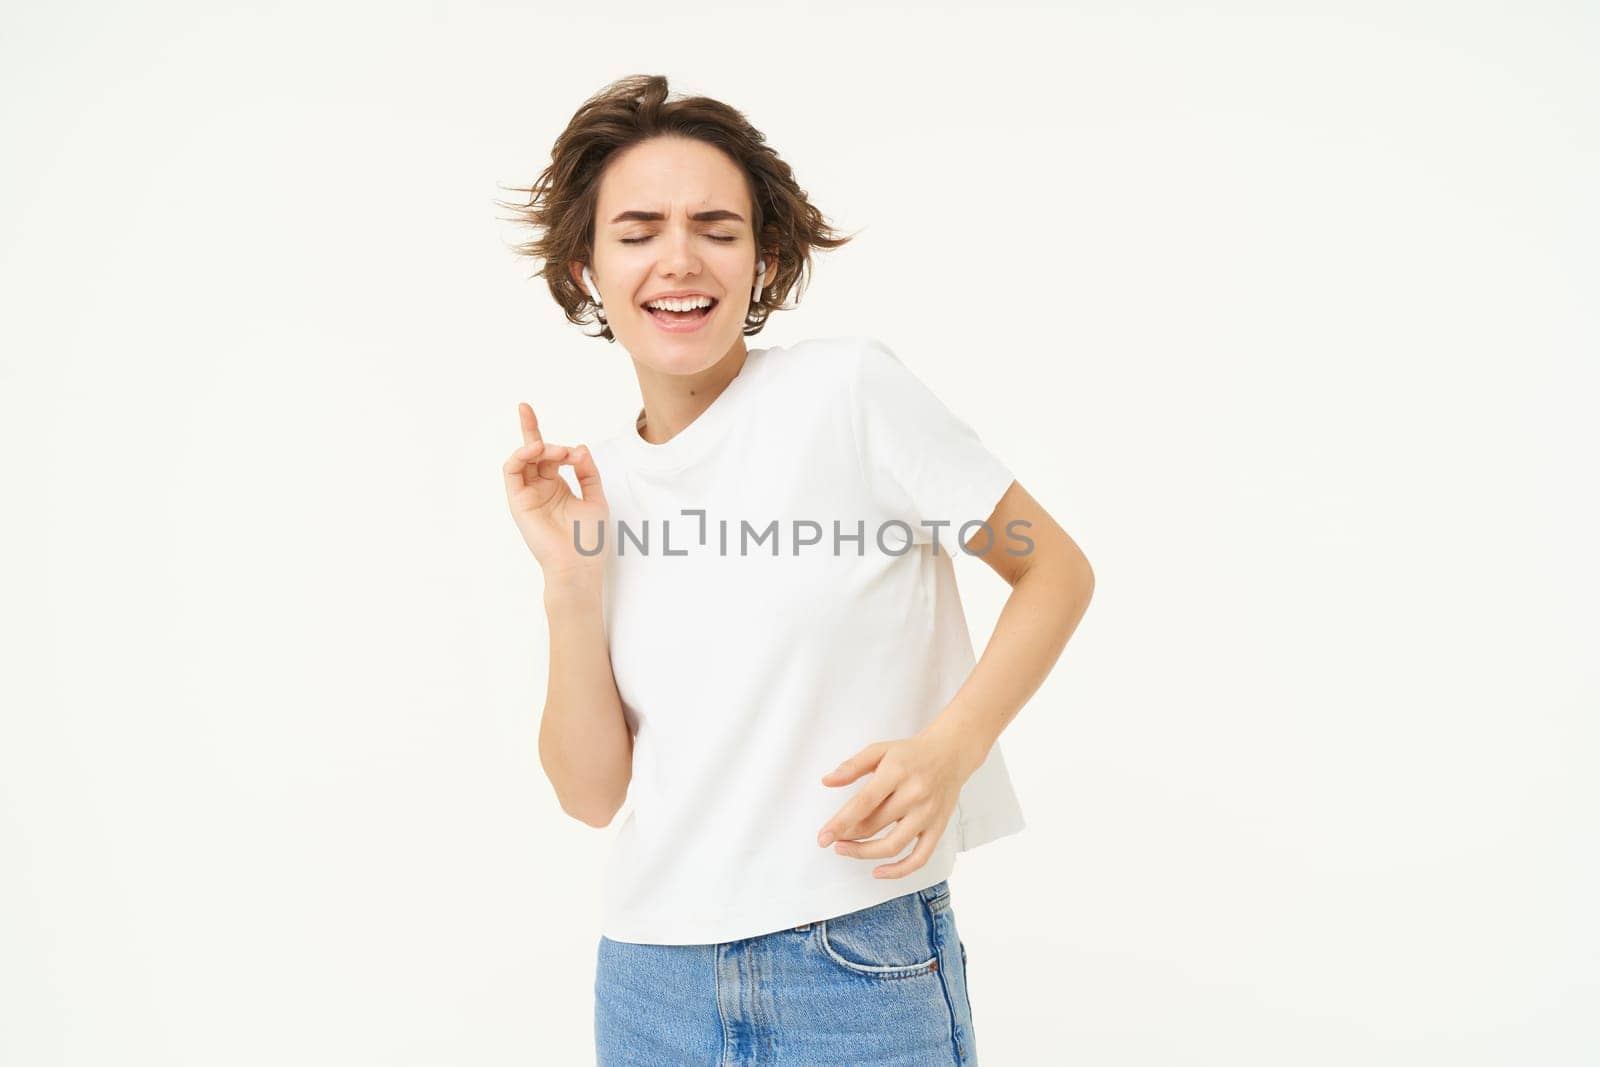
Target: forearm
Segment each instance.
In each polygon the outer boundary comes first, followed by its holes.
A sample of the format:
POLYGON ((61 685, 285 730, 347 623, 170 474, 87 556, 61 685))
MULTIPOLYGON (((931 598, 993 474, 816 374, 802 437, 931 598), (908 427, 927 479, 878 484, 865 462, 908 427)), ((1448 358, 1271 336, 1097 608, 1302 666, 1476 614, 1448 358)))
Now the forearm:
POLYGON ((599 583, 547 583, 544 599, 548 622, 550 648, 547 696, 539 733, 540 762, 565 811, 589 825, 606 826, 624 801, 632 769, 632 737, 625 719, 609 658, 599 583))
POLYGON ((963 754, 963 775, 970 775, 984 760, 996 739, 1047 677, 1086 610, 1094 588, 1093 572, 1081 557, 1038 564, 1016 581, 981 657, 958 692, 926 732, 947 739, 963 754))

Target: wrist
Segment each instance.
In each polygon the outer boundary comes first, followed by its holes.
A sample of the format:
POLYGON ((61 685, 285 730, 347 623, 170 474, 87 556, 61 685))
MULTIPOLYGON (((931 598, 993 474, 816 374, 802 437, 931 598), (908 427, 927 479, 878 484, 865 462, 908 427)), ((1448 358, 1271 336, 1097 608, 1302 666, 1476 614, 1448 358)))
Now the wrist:
POLYGON ((985 737, 979 729, 974 726, 952 719, 948 711, 923 731, 924 735, 950 752, 962 781, 968 779, 986 759, 993 740, 985 737))
POLYGON ((602 575, 599 568, 576 568, 556 571, 547 571, 544 576, 544 600, 548 606, 560 606, 598 600, 603 588, 602 575))

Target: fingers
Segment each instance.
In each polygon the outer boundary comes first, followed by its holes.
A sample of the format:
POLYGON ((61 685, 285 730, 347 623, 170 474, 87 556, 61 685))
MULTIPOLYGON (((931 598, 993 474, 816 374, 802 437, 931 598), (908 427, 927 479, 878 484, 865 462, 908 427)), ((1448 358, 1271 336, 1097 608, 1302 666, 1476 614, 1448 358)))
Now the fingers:
POLYGON ((894 863, 873 869, 874 877, 884 878, 899 877, 916 870, 925 864, 937 845, 942 833, 934 833, 931 829, 921 833, 917 846, 910 855, 894 863))
POLYGON ((574 469, 581 491, 582 499, 587 502, 597 501, 604 504, 605 498, 600 475, 591 453, 586 445, 579 445, 575 453, 573 463, 574 469))
POLYGON ((512 452, 503 465, 503 469, 508 475, 514 471, 519 473, 525 468, 536 463, 552 447, 541 441, 537 441, 532 443, 523 445, 512 452))
POLYGON ((524 444, 531 444, 541 440, 537 417, 530 405, 523 402, 518 405, 519 416, 524 444))
POLYGON ((539 453, 536 463, 538 476, 545 479, 551 479, 559 477, 558 471, 560 466, 567 465, 570 461, 569 457, 570 449, 566 446, 553 445, 547 442, 543 442, 543 450, 539 453))
POLYGON ((899 819, 903 819, 910 810, 912 806, 903 795, 904 790, 897 790, 859 821, 836 829, 836 839, 841 842, 860 841, 872 837, 885 827, 899 819))
POLYGON ((819 830, 818 843, 820 847, 825 847, 842 836, 843 830, 853 826, 869 815, 892 791, 895 783, 886 780, 884 775, 876 775, 819 830))
POLYGON ((885 858, 899 855, 919 833, 920 825, 916 819, 902 818, 891 832, 881 837, 863 841, 846 840, 834 842, 834 851, 838 854, 855 858, 885 858))
POLYGON ((837 768, 822 777, 823 785, 836 786, 847 784, 875 767, 890 742, 879 742, 868 746, 846 760, 837 768))
POLYGON ((557 461, 565 458, 565 446, 552 446, 542 441, 536 441, 530 444, 525 444, 514 451, 503 464, 503 471, 508 492, 514 492, 527 486, 530 473, 535 478, 555 477, 554 471, 559 465, 558 461, 549 463, 550 473, 546 474, 544 460, 549 459, 557 461))
POLYGON ((525 444, 510 454, 503 465, 503 471, 507 493, 511 495, 526 487, 526 473, 533 459, 543 447, 542 443, 536 443, 531 445, 525 444))
POLYGON ((560 466, 572 466, 578 478, 584 500, 604 500, 599 472, 587 447, 582 445, 574 447, 555 445, 542 441, 535 441, 523 445, 510 454, 503 465, 507 488, 512 491, 526 486, 528 474, 543 479, 557 478, 560 466))

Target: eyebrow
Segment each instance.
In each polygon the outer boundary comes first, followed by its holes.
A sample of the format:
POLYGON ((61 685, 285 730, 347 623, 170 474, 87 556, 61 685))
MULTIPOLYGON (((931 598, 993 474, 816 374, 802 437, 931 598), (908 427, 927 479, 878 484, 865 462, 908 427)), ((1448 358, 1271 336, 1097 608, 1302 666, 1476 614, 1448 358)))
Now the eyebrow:
MULTIPOLYGON (((692 221, 707 222, 729 220, 740 222, 745 222, 742 216, 735 212, 723 209, 715 209, 690 214, 692 221)), ((662 221, 667 217, 660 212, 637 210, 628 210, 620 213, 611 220, 612 224, 628 221, 662 221)))

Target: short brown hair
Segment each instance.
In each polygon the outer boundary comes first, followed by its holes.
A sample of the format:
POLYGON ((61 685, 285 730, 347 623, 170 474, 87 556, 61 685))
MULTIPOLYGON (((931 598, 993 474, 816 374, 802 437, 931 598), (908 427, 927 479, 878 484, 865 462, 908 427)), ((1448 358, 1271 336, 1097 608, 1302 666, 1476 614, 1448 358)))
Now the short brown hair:
MULTIPOLYGON (((591 263, 600 178, 609 160, 618 152, 654 137, 675 136, 697 139, 722 150, 744 170, 753 210, 752 226, 759 252, 769 260, 768 283, 759 302, 752 302, 743 329, 745 336, 760 332, 770 311, 795 307, 782 303, 792 290, 797 297, 805 291, 813 249, 836 249, 854 238, 834 231, 797 183, 789 165, 765 144, 765 137, 736 109, 703 95, 669 101, 667 78, 659 74, 621 78, 586 100, 554 143, 551 162, 530 187, 513 190, 528 194, 527 204, 500 204, 516 212, 516 220, 535 229, 538 235, 512 249, 541 263, 539 271, 569 321, 581 325, 593 320, 594 303, 587 292, 573 280, 568 265, 574 261, 591 263), (772 266, 768 251, 777 251, 776 270, 772 266)), ((595 335, 615 340, 608 325, 595 335)))

